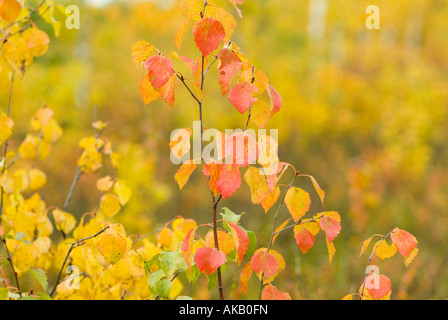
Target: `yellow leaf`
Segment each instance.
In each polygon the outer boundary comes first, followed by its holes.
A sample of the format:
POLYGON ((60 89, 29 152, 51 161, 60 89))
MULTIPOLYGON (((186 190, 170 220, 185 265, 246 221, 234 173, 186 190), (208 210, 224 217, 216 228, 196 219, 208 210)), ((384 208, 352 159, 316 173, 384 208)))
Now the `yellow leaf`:
POLYGON ((409 265, 415 258, 418 253, 419 249, 417 248, 413 248, 412 250, 406 258, 404 258, 404 262, 407 268, 409 265))
POLYGON ((106 176, 97 180, 96 185, 97 189, 102 192, 107 192, 112 188, 113 184, 113 180, 110 176, 106 176))
POLYGON ((36 168, 32 169, 28 171, 29 183, 30 181, 29 186, 32 191, 38 190, 46 184, 47 180, 46 174, 42 171, 36 168))
POLYGON ((91 171, 93 172, 97 172, 102 166, 102 158, 101 153, 96 150, 98 149, 94 147, 90 147, 86 149, 85 149, 83 153, 77 162, 77 165, 80 166, 84 167, 86 173, 87 172, 91 171))
POLYGON ((75 228, 76 224, 76 220, 73 215, 70 214, 59 209, 56 209, 52 211, 52 212, 55 222, 56 228, 61 231, 65 233, 63 234, 68 234, 75 228))
POLYGON ((165 227, 161 229, 161 230, 157 235, 157 242, 163 246, 167 248, 169 248, 172 242, 172 230, 171 230, 168 228, 165 227))
POLYGON ((0 115, 0 145, 1 145, 10 137, 12 133, 12 129, 14 125, 14 124, 13 120, 6 115, 2 113, 0 115))
POLYGON ((361 250, 359 257, 361 256, 369 245, 371 241, 374 236, 371 237, 363 241, 363 242, 361 250))
POLYGON ((117 196, 114 195, 110 193, 106 193, 101 199, 101 202, 100 207, 103 214, 107 217, 111 217, 117 214, 121 209, 120 202, 117 196))
POLYGON ((121 154, 114 152, 113 151, 110 155, 111 163, 114 169, 117 170, 119 169, 121 157, 121 154))
POLYGON ((132 56, 135 66, 138 68, 142 67, 142 64, 149 58, 156 53, 156 51, 155 47, 148 42, 143 40, 142 40, 133 44, 132 49, 132 56))
POLYGON ((120 180, 119 180, 115 183, 114 188, 114 192, 118 197, 119 202, 123 207, 128 202, 132 194, 132 190, 127 186, 126 185, 124 181, 120 180))
POLYGON ((51 147, 48 142, 42 140, 38 141, 38 138, 32 135, 28 134, 24 140, 19 147, 19 152, 21 153, 22 157, 31 160, 36 160, 37 152, 39 155, 39 159, 41 160, 47 157, 50 151, 51 147))
POLYGON ((141 80, 139 88, 140 88, 140 94, 143 100, 145 105, 147 105, 153 101, 157 100, 160 96, 160 93, 157 91, 155 89, 150 82, 147 75, 141 80))
POLYGON ((375 249, 376 247, 375 254, 376 256, 383 260, 387 259, 393 256, 394 256, 397 251, 397 247, 395 243, 392 243, 390 246, 385 240, 381 241, 376 242, 374 246, 375 249))
POLYGON ((56 141, 62 136, 63 132, 62 128, 59 125, 56 120, 52 119, 50 119, 48 123, 45 126, 43 130, 42 139, 45 141, 50 142, 54 142, 56 141))
POLYGON ((99 251, 109 264, 114 264, 124 257, 128 251, 130 247, 131 243, 126 237, 123 229, 120 224, 115 224, 117 225, 113 225, 102 234, 98 240, 97 247, 99 251))
POLYGON ((255 167, 249 167, 245 173, 244 178, 250 189, 251 193, 251 200, 253 204, 259 204, 265 199, 269 192, 266 181, 265 177, 262 173, 259 168, 255 167))
POLYGON ((44 54, 47 50, 50 42, 50 40, 48 36, 45 32, 34 27, 34 28, 29 29, 29 30, 26 35, 26 39, 27 47, 30 49, 34 56, 40 56, 44 54))
POLYGON ((331 264, 333 258, 336 252, 336 249, 333 243, 334 242, 329 242, 327 238, 326 240, 327 246, 329 257, 329 264, 331 264))

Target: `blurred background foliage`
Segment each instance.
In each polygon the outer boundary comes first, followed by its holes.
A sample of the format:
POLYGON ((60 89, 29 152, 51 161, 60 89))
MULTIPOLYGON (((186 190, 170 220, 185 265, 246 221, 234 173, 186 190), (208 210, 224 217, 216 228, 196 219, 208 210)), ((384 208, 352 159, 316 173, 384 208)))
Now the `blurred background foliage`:
MULTIPOLYGON (((246 0, 233 39, 258 68, 266 73, 283 98, 284 107, 268 124, 267 129, 279 129, 280 159, 292 164, 300 171, 314 176, 326 192, 325 209, 338 211, 342 218, 342 232, 335 242, 337 253, 330 266, 323 237, 306 256, 300 252, 291 234, 286 233, 277 239, 274 248, 284 255, 288 267, 277 277, 276 284, 283 291, 288 291, 293 299, 341 299, 346 293, 356 292, 362 282, 368 254, 358 258, 362 241, 376 233, 385 234, 397 226, 411 232, 419 241, 420 253, 407 270, 399 256, 378 264, 381 271, 392 279, 392 299, 443 299, 448 297, 448 273, 445 268, 448 261, 448 167, 446 142, 448 138, 448 39, 446 35, 448 4, 445 0, 348 1, 344 0, 246 0), (366 6, 375 3, 381 10, 381 30, 366 30, 366 6)), ((173 38, 183 19, 176 1, 111 1, 101 7, 85 1, 60 1, 65 4, 78 4, 81 10, 81 30, 62 29, 60 37, 55 39, 50 26, 51 44, 49 50, 26 71, 26 77, 15 82, 12 113, 16 126, 10 145, 16 149, 29 130, 29 120, 36 110, 46 104, 55 111, 55 117, 64 129, 64 136, 54 147, 49 159, 40 164, 50 181, 41 192, 47 203, 61 206, 74 176, 81 149, 77 148, 79 138, 92 134, 94 104, 98 105, 98 119, 109 123, 105 132, 122 156, 120 174, 133 191, 132 200, 115 219, 124 224, 128 233, 148 234, 179 214, 205 224, 211 221, 210 199, 205 176, 196 172, 181 193, 173 177, 178 167, 170 163, 168 146, 171 131, 177 128, 191 127, 198 114, 195 103, 178 82, 174 109, 160 100, 146 107, 141 100, 138 87, 141 76, 131 60, 131 45, 138 40, 148 40, 167 55, 175 49, 173 38)), ((205 126, 220 129, 244 127, 245 120, 220 93, 217 70, 212 68, 205 87, 204 116, 205 126)), ((249 189, 244 183, 235 195, 220 204, 237 213, 246 212, 241 224, 257 233, 259 246, 265 246, 269 240, 273 211, 265 215, 262 208, 251 204, 249 189)), ((98 205, 100 194, 95 187, 95 181, 108 172, 106 167, 102 173, 83 175, 72 199, 71 212, 78 217, 98 205)), ((312 194, 312 214, 321 211, 319 200, 308 180, 300 180, 298 184, 312 194)), ((181 54, 193 58, 198 56, 190 31, 185 38, 181 54)), ((200 283, 186 292, 201 298, 216 298, 214 289, 210 294, 200 283)), ((227 270, 225 280, 226 288, 234 288, 237 280, 235 271, 227 270)), ((258 282, 253 278, 249 284, 249 298, 258 294, 258 282)), ((2 85, 0 99, 2 108, 6 105, 9 87, 2 85)), ((216 0, 236 16, 234 9, 223 0, 216 0)), ((284 207, 281 218, 289 215, 284 207)))

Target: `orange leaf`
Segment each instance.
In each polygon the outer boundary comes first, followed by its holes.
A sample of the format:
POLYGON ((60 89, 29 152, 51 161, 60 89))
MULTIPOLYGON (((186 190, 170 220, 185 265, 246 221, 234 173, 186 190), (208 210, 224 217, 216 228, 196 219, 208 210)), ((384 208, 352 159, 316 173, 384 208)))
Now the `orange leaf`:
MULTIPOLYGON (((235 250, 235 244, 234 240, 231 235, 219 229, 217 233, 218 237, 219 250, 223 252, 223 253, 227 255, 228 254, 232 251, 235 250)), ((206 247, 215 248, 215 244, 213 231, 212 230, 207 233, 205 241, 205 245, 206 247)))
POLYGON ((188 181, 191 175, 194 171, 196 169, 197 165, 194 163, 186 162, 188 163, 183 163, 175 175, 175 180, 178 184, 181 191, 188 181))
POLYGON ((192 228, 187 234, 181 246, 182 254, 190 271, 191 271, 191 264, 194 252, 194 240, 195 232, 196 228, 192 228))
POLYGON ((225 165, 218 165, 219 177, 216 182, 216 187, 221 194, 223 199, 225 199, 229 197, 240 187, 241 183, 241 178, 239 169, 236 166, 224 164, 225 165))
POLYGON ((263 290, 262 296, 263 300, 291 300, 291 298, 289 294, 287 293, 280 292, 276 287, 271 284, 268 284, 263 290))
POLYGON ((173 107, 175 100, 175 93, 174 91, 175 87, 176 77, 174 74, 165 85, 161 88, 160 93, 162 99, 172 107, 173 107))
POLYGON ((204 18, 195 24, 193 28, 194 40, 198 48, 201 52, 203 56, 207 56, 213 52, 220 45, 222 41, 225 37, 225 30, 221 22, 213 18, 204 18))
POLYGON ((282 98, 279 93, 275 90, 275 88, 270 85, 267 85, 267 88, 268 94, 270 98, 271 104, 272 114, 279 112, 282 106, 282 98))
POLYGON ((250 278, 252 276, 253 270, 251 263, 251 261, 249 261, 243 268, 240 275, 240 279, 242 286, 243 290, 247 295, 247 285, 250 278))
POLYGON ((186 19, 185 19, 179 28, 175 35, 174 41, 176 46, 178 50, 180 49, 183 41, 183 39, 190 24, 190 19, 188 18, 186 19))
POLYGON ((0 18, 5 20, 9 23, 12 23, 19 15, 22 8, 21 9, 21 4, 16 0, 1 0, 0 3, 0 18))
POLYGON ((141 81, 139 86, 140 90, 140 94, 146 106, 147 105, 156 100, 160 97, 160 93, 156 90, 155 89, 150 82, 148 76, 145 76, 141 81))
POLYGON ((238 263, 238 265, 240 265, 244 257, 244 256, 248 249, 249 243, 249 239, 246 232, 240 227, 236 224, 233 223, 229 221, 227 221, 230 227, 232 236, 236 246, 237 250, 236 254, 236 258, 238 263))

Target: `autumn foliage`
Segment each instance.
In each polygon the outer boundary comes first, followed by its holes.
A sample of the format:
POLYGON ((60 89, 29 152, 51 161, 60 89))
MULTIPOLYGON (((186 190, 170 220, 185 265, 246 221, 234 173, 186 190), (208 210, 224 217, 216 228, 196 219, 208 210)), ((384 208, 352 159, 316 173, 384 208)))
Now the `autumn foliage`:
MULTIPOLYGON (((113 220, 131 202, 134 192, 120 175, 122 155, 116 151, 114 141, 108 138, 108 125, 92 113, 91 134, 78 140, 78 162, 72 163, 74 176, 72 184, 66 188, 66 197, 58 204, 47 204, 38 191, 50 182, 40 166, 51 154, 64 133, 57 114, 47 105, 28 118, 30 130, 16 150, 9 150, 8 141, 14 133, 14 123, 10 111, 15 105, 11 98, 5 112, 0 113, 0 143, 4 149, 1 162, 1 213, 0 236, 3 246, 0 257, 1 299, 163 299, 190 298, 182 294, 184 286, 206 279, 208 290, 217 290, 220 299, 241 298, 272 300, 289 300, 293 294, 290 289, 276 283, 277 277, 292 264, 275 245, 276 238, 287 236, 304 256, 320 241, 325 244, 330 265, 336 253, 335 241, 343 230, 341 215, 325 208, 325 193, 314 176, 303 173, 292 164, 280 160, 275 150, 282 147, 271 135, 250 128, 263 129, 276 114, 287 108, 275 83, 248 58, 252 49, 239 47, 232 39, 242 12, 243 0, 229 0, 233 13, 207 0, 180 0, 179 5, 184 18, 173 37, 177 51, 162 53, 150 39, 137 41, 130 49, 130 58, 141 73, 141 81, 135 84, 144 104, 148 105, 160 99, 182 115, 183 111, 176 103, 176 92, 185 89, 191 98, 191 106, 198 109, 199 119, 186 119, 184 132, 191 134, 196 128, 189 125, 193 120, 200 123, 200 157, 182 161, 173 177, 182 193, 195 192, 186 187, 193 176, 198 175, 210 192, 193 196, 211 198, 209 214, 201 223, 179 214, 148 235, 130 235, 125 225, 113 220), (258 243, 256 231, 248 230, 240 220, 244 214, 220 205, 222 200, 232 198, 241 187, 251 192, 247 205, 261 207, 272 230, 267 243, 258 243), (204 86, 217 86, 244 126, 230 135, 222 129, 209 128, 203 118, 203 110, 213 107, 204 86), (78 219, 71 209, 71 201, 79 180, 86 176, 94 176, 95 184, 92 188, 101 194, 96 205, 78 219), (204 130, 210 130, 220 143, 215 144, 215 158, 204 158, 204 130), (181 51, 186 33, 191 33, 197 52, 192 56, 182 56, 181 51), (238 271, 238 282, 234 288, 223 280, 230 265, 238 271), (20 285, 29 274, 35 279, 31 290, 24 291, 20 285), (207 82, 210 68, 218 69, 218 83, 207 82), (248 289, 252 278, 257 280, 257 296, 249 296, 248 289), (312 196, 302 185, 303 180, 312 185, 312 196)), ((42 18, 59 35, 60 23, 53 17, 54 11, 64 12, 64 8, 47 0, 34 7, 23 7, 17 0, 0 0, 0 21, 3 32, 1 47, 1 71, 9 74, 11 93, 16 79, 26 76, 26 71, 35 58, 45 54, 50 43, 49 35, 36 27, 33 19, 42 18)), ((399 252, 407 268, 418 254, 416 237, 404 230, 395 228, 386 235, 374 235, 362 243, 361 254, 367 250, 372 240, 378 237, 367 263, 370 267, 373 255, 384 261, 399 252)), ((366 274, 358 292, 348 295, 344 299, 391 299, 392 285, 387 275, 366 274), (378 279, 379 286, 371 286, 378 279)), ((193 148, 189 141, 167 140, 174 159, 183 160, 193 148)))

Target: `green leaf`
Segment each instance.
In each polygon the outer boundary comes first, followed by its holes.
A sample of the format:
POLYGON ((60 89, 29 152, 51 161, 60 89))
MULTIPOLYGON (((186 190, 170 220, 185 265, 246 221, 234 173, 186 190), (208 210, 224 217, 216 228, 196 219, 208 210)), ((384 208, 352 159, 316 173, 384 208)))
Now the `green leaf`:
POLYGON ((191 271, 187 269, 185 273, 186 276, 188 281, 190 284, 194 284, 197 280, 199 277, 200 273, 196 265, 192 265, 191 267, 191 271))
POLYGON ((179 296, 175 299, 178 300, 193 300, 192 297, 188 296, 179 296))
POLYGON ((161 279, 155 283, 155 290, 156 292, 161 298, 166 299, 170 296, 169 295, 172 285, 172 283, 170 280, 166 279, 161 279))
POLYGON ((8 300, 9 296, 9 292, 7 288, 0 288, 0 300, 8 300))
POLYGON ((220 213, 223 218, 224 222, 224 224, 223 222, 225 228, 228 229, 229 227, 228 223, 225 221, 229 221, 235 224, 239 224, 238 223, 241 218, 241 216, 245 214, 244 212, 239 215, 235 213, 229 209, 225 207, 223 207, 224 213, 220 213))
POLYGON ((30 269, 28 270, 31 274, 41 285, 45 292, 49 291, 48 290, 48 279, 44 270, 40 269, 34 269, 36 270, 30 269))
POLYGON ((212 275, 207 276, 208 281, 207 286, 207 288, 209 291, 213 289, 217 284, 218 279, 217 277, 217 273, 216 271, 211 274, 212 275))
POLYGON ((44 292, 40 291, 39 290, 38 295, 39 295, 38 300, 52 300, 51 296, 44 292))
POLYGON ((248 249, 245 254, 245 257, 249 257, 253 255, 253 254, 257 248, 257 242, 256 233, 252 231, 246 231, 249 241, 248 249))
POLYGON ((159 255, 159 264, 164 273, 167 278, 171 278, 173 276, 177 273, 181 272, 187 269, 187 266, 185 261, 181 253, 177 252, 161 252, 159 255))

